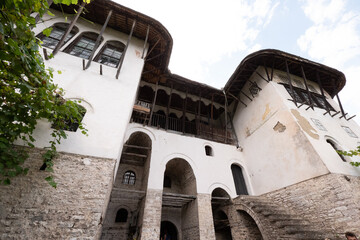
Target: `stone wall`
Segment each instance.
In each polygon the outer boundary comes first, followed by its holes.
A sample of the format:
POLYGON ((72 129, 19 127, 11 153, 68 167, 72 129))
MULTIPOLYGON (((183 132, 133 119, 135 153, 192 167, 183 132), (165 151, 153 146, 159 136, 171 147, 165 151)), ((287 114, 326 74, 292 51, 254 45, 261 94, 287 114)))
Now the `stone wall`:
POLYGON ((199 239, 206 240, 215 240, 215 234, 213 218, 212 212, 211 201, 211 195, 209 194, 198 194, 196 200, 198 204, 199 227, 199 231, 200 237, 199 239))
POLYGON ((328 174, 305 181, 276 191, 262 195, 269 198, 275 203, 281 205, 290 209, 296 213, 311 221, 311 223, 317 225, 319 229, 325 229, 334 233, 334 237, 343 236, 344 232, 349 231, 353 231, 359 235, 360 217, 360 205, 359 201, 360 197, 360 177, 348 176, 340 174, 328 174))
POLYGON ((55 160, 54 173, 38 170, 42 164, 41 154, 44 150, 34 149, 27 149, 29 152, 29 158, 24 165, 28 167, 29 171, 27 175, 14 178, 9 186, 0 185, 0 239, 70 239, 74 238, 91 239, 96 239, 100 237, 102 219, 107 206, 108 200, 112 186, 115 160, 111 159, 97 158, 71 154, 59 153, 55 160), (49 175, 53 175, 57 185, 56 189, 51 186, 43 179, 49 175))

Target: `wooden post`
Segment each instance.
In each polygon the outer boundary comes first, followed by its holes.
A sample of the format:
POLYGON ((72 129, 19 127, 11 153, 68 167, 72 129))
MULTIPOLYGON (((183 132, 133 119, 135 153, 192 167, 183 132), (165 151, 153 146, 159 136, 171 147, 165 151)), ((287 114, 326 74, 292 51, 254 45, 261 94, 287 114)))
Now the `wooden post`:
POLYGON ((144 56, 147 43, 148 39, 149 31, 150 26, 148 24, 146 36, 143 49, 142 56, 141 58, 144 59, 144 56))
POLYGON ((167 107, 166 120, 166 125, 165 129, 168 130, 169 120, 169 109, 171 104, 172 92, 173 88, 173 84, 171 84, 171 87, 169 99, 167 107))
POLYGON ((297 107, 298 107, 296 99, 296 96, 294 91, 293 88, 290 75, 288 65, 287 60, 285 60, 286 67, 288 80, 289 80, 290 89, 293 96, 292 95, 295 104, 296 106, 297 107))
POLYGON ((158 88, 158 84, 159 80, 157 80, 156 85, 155 93, 152 106, 151 108, 150 117, 148 124, 150 127, 152 120, 153 112, 155 107, 157 95, 158 88))
POLYGON ((212 136, 213 139, 213 106, 214 98, 214 94, 212 94, 211 103, 211 119, 210 124, 212 136))
MULTIPOLYGON (((322 97, 324 101, 326 111, 329 111, 327 104, 327 102, 326 98, 324 94, 324 89, 323 91, 322 85, 319 74, 318 70, 316 73, 316 75, 318 84, 320 88, 322 97)), ((342 112, 343 114, 343 111, 342 112)))
MULTIPOLYGON (((132 37, 133 31, 135 27, 136 23, 136 20, 134 20, 133 23, 130 34, 129 34, 128 38, 127 43, 123 52, 120 58, 119 63, 119 64, 116 75, 116 79, 118 79, 120 72, 124 59, 125 56, 131 39, 132 37)), ((151 119, 150 120, 151 122, 151 119)))
POLYGON ((183 109, 183 119, 182 123, 183 133, 185 133, 185 120, 186 116, 185 116, 187 104, 188 88, 186 91, 186 95, 184 100, 183 109))
POLYGON ((227 116, 228 118, 227 109, 227 100, 225 91, 223 90, 225 101, 225 114, 224 112, 225 116, 225 143, 227 143, 227 116))
POLYGON ((84 7, 86 3, 87 2, 83 1, 79 8, 75 17, 71 22, 64 35, 63 35, 58 43, 52 53, 53 55, 54 57, 63 45, 65 41, 66 38, 71 31, 77 20, 83 10, 84 7))
POLYGON ((93 48, 85 69, 88 69, 90 66, 96 50, 100 44, 101 39, 103 34, 110 19, 112 14, 112 10, 110 10, 108 14, 105 22, 104 25, 103 25, 99 35, 98 36, 94 46, 94 48, 93 48))
POLYGON ((344 115, 346 115, 344 111, 339 97, 337 93, 336 95, 341 111, 342 114, 342 118, 343 116, 346 120, 346 116, 344 115))
POLYGON ((309 90, 307 83, 307 81, 305 73, 303 69, 303 67, 301 64, 301 69, 303 78, 305 85, 306 89, 309 99, 310 103, 309 103, 312 109, 314 110, 313 102, 310 91, 309 90))

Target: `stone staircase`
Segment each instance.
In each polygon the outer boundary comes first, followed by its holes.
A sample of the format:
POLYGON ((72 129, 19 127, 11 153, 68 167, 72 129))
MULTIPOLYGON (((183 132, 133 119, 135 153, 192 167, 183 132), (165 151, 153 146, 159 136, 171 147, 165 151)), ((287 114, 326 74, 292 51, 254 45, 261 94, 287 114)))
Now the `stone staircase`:
POLYGON ((305 219, 300 215, 283 206, 280 206, 276 204, 268 198, 259 196, 239 196, 233 200, 233 206, 237 210, 241 210, 246 212, 255 219, 257 219, 256 223, 261 226, 264 231, 262 233, 264 239, 301 239, 303 240, 310 239, 314 240, 319 239, 323 240, 328 238, 332 240, 337 239, 333 233, 333 229, 327 229, 322 226, 318 226, 305 219))

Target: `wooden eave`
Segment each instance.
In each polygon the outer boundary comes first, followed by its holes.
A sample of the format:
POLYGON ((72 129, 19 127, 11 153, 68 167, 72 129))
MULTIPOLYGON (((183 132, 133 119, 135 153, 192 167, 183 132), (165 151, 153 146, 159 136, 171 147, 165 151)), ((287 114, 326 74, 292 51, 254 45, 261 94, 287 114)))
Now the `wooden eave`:
POLYGON ((230 93, 236 96, 242 88, 246 82, 251 76, 258 66, 264 66, 286 72, 285 60, 288 62, 289 72, 294 75, 302 77, 301 66, 303 67, 307 79, 312 81, 317 82, 317 72, 318 74, 323 88, 333 97, 344 87, 346 80, 344 74, 337 70, 321 64, 288 53, 273 49, 265 49, 253 53, 247 56, 238 66, 224 87, 226 93, 230 93))
MULTIPOLYGON (((171 35, 161 23, 154 19, 148 16, 109 0, 94 0, 90 3, 86 5, 81 17, 87 20, 101 25, 105 22, 107 15, 110 10, 114 10, 107 26, 111 28, 129 35, 130 33, 134 19, 137 22, 132 36, 145 41, 148 25, 149 27, 149 34, 148 38, 149 50, 153 48, 151 52, 147 57, 144 68, 144 72, 150 72, 141 76, 148 81, 154 82, 162 75, 169 71, 167 70, 172 49, 173 41, 171 35)), ((73 14, 77 11, 78 7, 77 5, 69 5, 69 6, 57 4, 52 4, 50 8, 69 14, 73 14)))

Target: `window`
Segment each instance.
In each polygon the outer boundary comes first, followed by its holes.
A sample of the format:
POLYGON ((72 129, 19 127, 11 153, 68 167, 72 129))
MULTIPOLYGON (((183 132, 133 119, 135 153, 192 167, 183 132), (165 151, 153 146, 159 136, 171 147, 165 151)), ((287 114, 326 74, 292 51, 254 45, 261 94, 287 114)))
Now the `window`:
MULTIPOLYGON (((37 37, 43 41, 42 46, 48 47, 49 48, 54 49, 57 45, 69 26, 69 24, 67 23, 57 23, 52 26, 52 28, 53 28, 50 35, 48 37, 43 34, 43 33, 38 34, 37 37)), ((79 31, 77 27, 75 26, 74 25, 71 31, 67 36, 64 42, 64 44, 67 42, 79 31)))
POLYGON ((115 222, 127 222, 128 212, 126 209, 122 208, 118 210, 116 215, 115 222))
POLYGON ((205 145, 205 152, 207 156, 213 156, 213 151, 211 147, 207 145, 206 147, 205 145))
POLYGON ((112 67, 117 67, 119 63, 122 54, 125 48, 124 44, 118 41, 108 41, 94 60, 98 62, 112 67))
POLYGON ((349 136, 356 138, 358 138, 358 137, 350 128, 346 126, 342 126, 342 128, 346 131, 349 136))
POLYGON ((55 123, 52 126, 52 128, 56 129, 60 129, 68 131, 76 132, 79 126, 79 124, 83 119, 86 113, 86 109, 82 106, 78 104, 76 104, 77 107, 80 114, 80 118, 75 118, 70 115, 62 119, 60 119, 55 123))
POLYGON ((318 119, 311 118, 311 119, 318 129, 323 131, 327 131, 327 130, 318 119))
MULTIPOLYGON (((65 53, 66 52, 72 55, 86 59, 90 59, 89 58, 95 46, 95 43, 98 36, 98 34, 91 32, 85 32, 80 35, 72 44, 65 49, 65 53)), ((102 40, 103 39, 101 39, 100 44, 102 40)))
MULTIPOLYGON (((296 102, 300 104, 304 103, 305 104, 309 104, 310 102, 309 96, 307 91, 303 89, 299 88, 293 86, 293 93, 291 90, 290 86, 287 84, 280 83, 285 87, 291 97, 296 100, 296 102)), ((319 108, 326 109, 330 109, 331 111, 335 111, 333 107, 324 99, 322 95, 312 92, 311 93, 311 98, 314 104, 314 106, 319 108)))
POLYGON ((170 177, 169 177, 165 175, 164 178, 163 188, 164 187, 171 188, 171 181, 170 177))
POLYGON ((325 141, 330 144, 332 147, 337 153, 343 162, 347 162, 346 161, 345 157, 337 152, 337 151, 341 151, 340 147, 334 142, 328 139, 325 141))
POLYGON ((132 171, 126 171, 128 172, 124 172, 126 173, 124 174, 122 183, 125 184, 130 185, 134 185, 136 180, 136 176, 134 172, 132 171))

